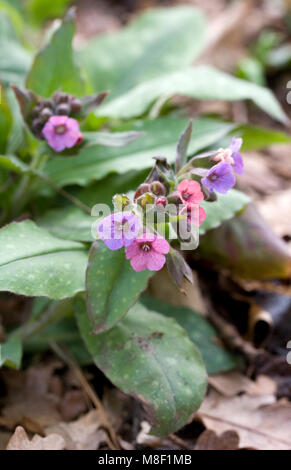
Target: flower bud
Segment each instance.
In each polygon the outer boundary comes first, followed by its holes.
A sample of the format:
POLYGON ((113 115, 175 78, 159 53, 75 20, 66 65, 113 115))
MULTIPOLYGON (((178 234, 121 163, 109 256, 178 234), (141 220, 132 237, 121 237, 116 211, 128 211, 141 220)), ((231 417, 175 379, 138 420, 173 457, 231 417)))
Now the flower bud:
POLYGON ((56 114, 59 115, 69 115, 71 111, 71 109, 70 105, 65 103, 62 103, 58 105, 56 109, 56 114))
POLYGON ((43 109, 40 114, 40 120, 45 123, 53 114, 53 111, 49 108, 47 107, 43 109))
POLYGON ((144 209, 145 209, 147 205, 153 205, 155 202, 155 197, 153 194, 149 193, 144 193, 146 194, 141 195, 136 201, 138 205, 139 205, 144 209))
POLYGON ((168 195, 168 202, 171 204, 175 204, 177 205, 182 203, 182 201, 180 197, 180 193, 178 191, 174 191, 168 195))
POLYGON ((82 108, 82 104, 81 100, 77 99, 78 98, 73 98, 70 103, 71 107, 71 112, 74 114, 76 114, 80 112, 82 108))
POLYGON ((141 195, 145 193, 150 192, 150 185, 145 183, 144 183, 140 185, 136 192, 134 196, 134 201, 136 201, 141 195))
POLYGON ((161 196, 165 195, 166 191, 165 186, 159 181, 153 181, 150 187, 151 192, 157 196, 161 196))
POLYGON ((57 104, 62 103, 68 103, 69 99, 69 95, 67 93, 63 93, 63 92, 58 91, 54 93, 53 98, 53 99, 57 104))
POLYGON ((130 199, 124 194, 116 194, 113 198, 113 204, 116 210, 121 211, 130 205, 130 199))
POLYGON ((157 198, 156 201, 156 205, 160 205, 164 207, 167 205, 167 201, 168 202, 166 197, 162 196, 161 196, 157 198))

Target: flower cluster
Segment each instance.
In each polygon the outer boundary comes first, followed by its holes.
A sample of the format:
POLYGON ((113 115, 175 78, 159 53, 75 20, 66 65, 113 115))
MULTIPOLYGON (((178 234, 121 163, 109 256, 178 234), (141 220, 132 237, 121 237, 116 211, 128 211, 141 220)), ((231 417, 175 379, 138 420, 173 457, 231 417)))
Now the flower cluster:
POLYGON ((31 129, 35 136, 40 139, 46 139, 50 147, 54 149, 57 152, 61 152, 67 148, 71 148, 81 143, 83 138, 80 130, 78 121, 72 117, 78 115, 82 109, 82 101, 72 95, 58 91, 53 95, 51 99, 39 99, 36 105, 31 112, 31 129))
POLYGON ((161 270, 166 261, 166 254, 169 258, 168 268, 172 267, 174 259, 177 264, 171 273, 174 278, 181 279, 187 270, 185 264, 170 245, 168 241, 174 239, 181 242, 180 249, 194 249, 198 246, 199 232, 198 228, 207 217, 204 201, 211 203, 215 198, 215 192, 224 194, 235 185, 236 180, 235 173, 240 174, 244 171, 243 161, 239 152, 242 144, 242 139, 234 138, 229 148, 213 151, 193 157, 189 162, 182 158, 183 165, 176 161, 176 174, 164 157, 157 157, 155 165, 145 181, 137 188, 132 201, 125 195, 115 195, 113 201, 116 212, 103 219, 98 225, 98 236, 107 246, 111 250, 118 250, 125 246, 125 257, 130 261, 132 268, 136 271, 150 270, 155 271, 161 270), (210 169, 196 167, 201 158, 208 158, 210 165, 210 169), (188 245, 184 248, 186 241, 188 245))

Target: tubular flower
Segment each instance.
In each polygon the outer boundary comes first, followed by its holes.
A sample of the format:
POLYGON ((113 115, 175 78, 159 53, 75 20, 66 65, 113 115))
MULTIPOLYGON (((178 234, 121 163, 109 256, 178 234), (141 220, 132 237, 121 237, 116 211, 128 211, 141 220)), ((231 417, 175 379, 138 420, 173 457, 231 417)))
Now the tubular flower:
POLYGON ((112 250, 117 250, 124 246, 127 247, 133 243, 138 234, 140 227, 140 222, 138 218, 130 211, 120 212, 112 214, 103 219, 100 223, 97 230, 100 239, 103 240, 107 247, 112 250))
POLYGON ((51 148, 53 148, 56 152, 60 152, 67 148, 71 148, 73 147, 82 141, 82 134, 81 134, 78 121, 74 119, 67 116, 51 116, 43 128, 42 133, 51 148))
POLYGON ((135 271, 142 271, 148 269, 151 271, 157 271, 161 270, 164 265, 166 261, 165 254, 169 253, 170 247, 169 243, 162 237, 159 237, 151 233, 145 233, 135 240, 126 250, 126 258, 129 259, 132 267, 135 271))

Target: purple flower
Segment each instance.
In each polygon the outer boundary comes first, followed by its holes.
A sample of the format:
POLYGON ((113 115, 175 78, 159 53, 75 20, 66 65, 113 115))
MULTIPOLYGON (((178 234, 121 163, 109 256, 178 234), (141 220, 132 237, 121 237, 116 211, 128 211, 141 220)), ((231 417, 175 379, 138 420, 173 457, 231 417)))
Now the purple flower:
POLYGON ((112 214, 103 219, 100 223, 97 230, 100 239, 103 240, 107 247, 112 250, 117 250, 124 246, 127 247, 133 243, 138 234, 140 227, 140 222, 138 218, 130 211, 120 212, 112 214))
POLYGON ((71 148, 73 147, 82 141, 82 134, 81 134, 78 121, 74 119, 67 116, 61 115, 63 116, 51 116, 45 125, 42 132, 49 145, 57 152, 61 152, 66 148, 71 148))
POLYGON ((208 188, 210 192, 216 191, 220 193, 225 194, 235 185, 236 179, 233 173, 232 167, 229 163, 220 162, 212 167, 208 172, 206 176, 201 180, 202 184, 208 188))
POLYGON ((232 152, 232 157, 234 161, 233 165, 234 171, 238 174, 243 174, 244 170, 244 165, 242 157, 239 152, 241 148, 243 141, 241 138, 233 138, 230 147, 229 147, 232 152))
POLYGON ((231 144, 229 148, 223 149, 219 149, 217 154, 211 159, 217 163, 222 163, 220 162, 226 163, 232 166, 233 170, 238 174, 242 174, 244 171, 244 165, 242 157, 239 152, 243 142, 241 138, 233 138, 231 144))
POLYGON ((126 259, 130 259, 130 262, 133 269, 138 272, 147 269, 151 271, 159 271, 164 265, 166 261, 165 254, 169 253, 170 247, 169 243, 162 237, 158 236, 151 233, 144 233, 131 244, 126 250, 126 259))

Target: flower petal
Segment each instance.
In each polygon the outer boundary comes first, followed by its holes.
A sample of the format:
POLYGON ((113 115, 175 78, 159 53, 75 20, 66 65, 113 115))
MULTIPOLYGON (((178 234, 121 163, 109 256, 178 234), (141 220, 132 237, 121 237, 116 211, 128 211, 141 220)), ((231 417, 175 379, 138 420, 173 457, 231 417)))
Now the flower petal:
POLYGON ((157 253, 166 254, 169 252, 170 248, 170 246, 168 242, 162 237, 156 237, 152 244, 152 247, 157 253))
POLYGON ((244 172, 244 163, 242 158, 240 154, 236 152, 237 153, 233 153, 232 158, 233 156, 234 162, 233 167, 235 172, 238 174, 243 174, 244 172))
POLYGON ((146 259, 147 264, 147 268, 151 271, 158 271, 162 269, 166 261, 166 259, 164 255, 156 252, 157 251, 151 250, 152 251, 148 252, 148 255, 146 259))
POLYGON ((140 251, 139 253, 130 260, 131 265, 134 270, 138 272, 147 269, 147 260, 148 256, 144 256, 146 255, 144 253, 140 251))

